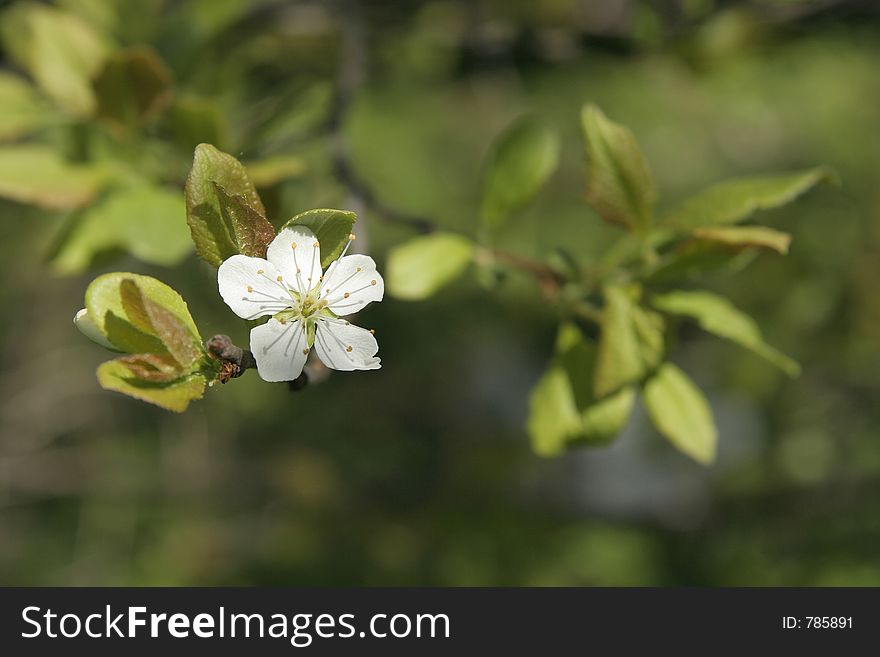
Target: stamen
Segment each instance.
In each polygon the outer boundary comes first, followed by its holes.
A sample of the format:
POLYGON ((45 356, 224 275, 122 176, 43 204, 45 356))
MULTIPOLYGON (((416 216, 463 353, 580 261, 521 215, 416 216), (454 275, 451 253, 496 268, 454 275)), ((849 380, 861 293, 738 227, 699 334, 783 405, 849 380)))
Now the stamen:
POLYGON ((297 243, 295 242, 291 242, 292 250, 295 250, 297 247, 297 243))
MULTIPOLYGON (((348 356, 350 349, 342 342, 340 338, 335 335, 336 334, 329 330, 325 332, 328 333, 338 345, 344 349, 348 358, 350 362, 355 363, 354 359, 350 356, 348 356)), ((326 346, 325 348, 326 352, 330 350, 326 350, 326 346)))
POLYGON ((349 235, 349 241, 355 241, 357 238, 355 234, 351 233, 349 235))
POLYGON ((377 281, 376 279, 372 279, 370 284, 373 286, 377 285, 377 281))
POLYGON ((246 287, 248 293, 253 293, 253 287, 249 285, 248 284, 247 289, 246 287))
POLYGON ((310 350, 308 348, 304 348, 302 351, 303 355, 308 355, 310 350))
POLYGON ((350 344, 349 346, 346 347, 346 351, 348 352, 352 352, 353 348, 350 344))
POLYGON ((375 334, 375 329, 368 329, 369 333, 374 334, 375 334))
POLYGON ((347 292, 343 294, 343 298, 345 299, 349 298, 350 294, 347 292))
MULTIPOLYGON (((263 354, 266 354, 272 348, 285 336, 288 329, 286 329, 280 333, 276 339, 272 341, 269 345, 264 346, 262 349, 263 354)), ((295 321, 292 326, 296 325, 295 321)))
POLYGON ((277 280, 280 284, 283 280, 283 279, 282 275, 278 275, 277 278, 277 280))
POLYGON ((256 272, 257 275, 261 275, 264 274, 264 270, 262 269, 258 269, 256 272))

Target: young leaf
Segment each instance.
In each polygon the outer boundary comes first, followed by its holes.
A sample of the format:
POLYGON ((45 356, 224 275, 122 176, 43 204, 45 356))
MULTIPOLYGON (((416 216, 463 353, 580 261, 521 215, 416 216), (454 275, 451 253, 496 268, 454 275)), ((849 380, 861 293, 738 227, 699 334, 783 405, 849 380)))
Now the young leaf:
POLYGON ((603 397, 630 383, 639 381, 655 367, 662 358, 664 345, 662 320, 655 314, 646 311, 639 306, 635 298, 639 291, 618 286, 607 286, 604 291, 605 305, 601 320, 601 331, 594 377, 594 386, 597 397, 603 397))
POLYGON ((419 300, 427 298, 459 276, 473 259, 474 244, 465 238, 454 234, 437 232, 424 236, 414 238, 391 249, 388 255, 386 281, 387 289, 391 295, 403 300, 419 300))
POLYGON ((729 225, 743 221, 757 211, 775 208, 790 202, 822 181, 834 181, 835 177, 829 169, 821 167, 800 172, 753 177, 728 181, 710 187, 687 200, 662 220, 662 224, 684 230, 707 226, 729 225))
POLYGON ((759 328, 753 319, 732 305, 727 299, 705 291, 678 291, 652 297, 652 305, 663 312, 690 317, 696 320, 704 330, 729 340, 756 353, 775 365, 792 377, 796 377, 800 371, 799 365, 793 360, 764 342, 759 328))
POLYGON ((586 338, 578 327, 571 323, 564 323, 560 328, 556 349, 556 359, 566 373, 577 410, 580 415, 580 423, 577 432, 568 437, 569 441, 580 441, 592 443, 602 443, 613 439, 622 430, 628 419, 635 400, 635 390, 633 386, 624 386, 615 392, 600 399, 594 387, 594 373, 597 357, 597 350, 595 344, 586 338))
POLYGON ((761 226, 725 226, 721 227, 710 227, 693 229, 691 235, 698 240, 722 244, 739 249, 754 247, 770 249, 784 255, 788 253, 791 238, 790 234, 761 226))
POLYGON ((265 216, 245 201, 245 197, 229 195, 219 184, 213 183, 216 196, 218 200, 223 220, 234 239, 238 252, 247 256, 265 258, 268 246, 275 236, 275 229, 265 216))
POLYGON ((222 203, 228 203, 229 197, 241 197, 241 202, 254 210, 257 216, 265 217, 265 209, 244 167, 238 160, 208 144, 201 144, 196 147, 193 164, 186 182, 185 192, 188 224, 198 253, 202 258, 217 267, 227 258, 240 252, 233 226, 228 224, 224 217, 222 203), (223 189, 223 196, 218 196, 217 188, 223 189))
POLYGON ((136 354, 118 357, 115 361, 125 365, 133 377, 145 382, 156 383, 170 383, 181 378, 184 371, 178 362, 170 358, 152 354, 136 354))
POLYGON ((115 272, 99 276, 88 287, 86 293, 86 308, 89 316, 99 332, 117 348, 128 353, 153 353, 162 354, 169 353, 156 330, 143 330, 143 322, 138 323, 140 318, 130 317, 122 299, 122 283, 127 280, 133 281, 144 296, 171 314, 182 323, 194 343, 201 345, 201 338, 185 302, 179 294, 163 283, 153 278, 130 273, 115 272))
POLYGON ((0 140, 12 139, 29 134, 49 121, 49 110, 39 98, 31 85, 19 76, 0 71, 0 140))
POLYGON ((750 264, 758 255, 758 248, 749 246, 734 247, 716 242, 693 240, 686 240, 677 245, 675 249, 664 256, 660 265, 642 281, 646 283, 666 283, 690 279, 703 280, 711 272, 732 273, 740 271, 750 264))
POLYGON ((124 357, 101 364, 96 372, 99 382, 103 388, 124 394, 175 412, 183 412, 192 400, 199 399, 203 396, 206 385, 206 379, 201 374, 190 374, 168 381, 154 381, 152 376, 143 377, 145 364, 141 361, 133 361, 132 357, 124 357))
POLYGON ((572 324, 563 324, 560 328, 555 358, 531 393, 527 430, 536 453, 546 457, 558 454, 571 442, 604 443, 614 438, 622 430, 630 415, 635 399, 635 389, 631 386, 626 386, 602 399, 597 399, 593 389, 592 375, 596 358, 595 348, 583 335, 579 328, 572 324))
POLYGON ((22 203, 31 204, 52 210, 66 210, 84 206, 92 200, 107 179, 105 172, 91 166, 68 164, 51 148, 37 145, 8 145, 0 147, 0 196, 22 203))
POLYGON ((563 451, 570 436, 577 434, 580 428, 580 418, 576 408, 570 382, 564 368, 557 364, 553 364, 546 371, 533 389, 530 396, 528 417, 526 425, 534 451, 541 456, 554 456, 563 451))
POLYGON ((77 221, 58 246, 53 262, 54 268, 60 273, 73 274, 85 271, 97 255, 110 249, 121 248, 143 261, 164 266, 173 266, 182 260, 193 250, 189 232, 184 221, 186 210, 180 192, 152 185, 141 185, 115 191, 108 195, 99 203, 83 211, 77 221))
POLYGON ((88 116, 95 111, 95 99, 90 81, 100 68, 108 51, 108 46, 88 24, 73 14, 46 5, 27 2, 17 4, 5 11, 0 19, 0 34, 7 51, 17 63, 30 73, 40 88, 66 111, 78 117, 88 116))
POLYGON ((619 224, 644 235, 651 226, 653 209, 656 196, 655 184, 649 166, 634 137, 628 129, 611 121, 594 105, 586 105, 581 112, 582 126, 586 142, 587 168, 587 199, 596 212, 606 221, 619 224))
POLYGON ((714 461, 716 453, 717 432, 709 405, 699 388, 676 366, 667 362, 644 384, 643 400, 653 424, 675 447, 701 464, 708 464, 714 461))
POLYGON ((321 266, 325 268, 340 255, 349 240, 356 217, 354 212, 332 209, 314 209, 299 214, 290 219, 283 227, 297 225, 304 226, 312 231, 320 243, 321 261, 321 266))
POLYGON ((193 336, 184 322, 171 312, 155 302, 143 293, 136 282, 131 279, 124 279, 120 284, 120 299, 126 316, 133 325, 142 332, 158 337, 173 359, 185 369, 192 367, 204 353, 199 340, 194 340, 193 336))
POLYGON ((171 101, 171 73, 153 49, 143 46, 137 46, 113 54, 93 82, 95 92, 97 96, 97 112, 100 117, 125 127, 134 127, 146 120, 164 111, 171 101))
POLYGON ((505 131, 494 144, 484 179, 481 212, 482 220, 491 227, 500 227, 515 212, 526 205, 538 192, 557 167, 560 150, 560 139, 555 131, 529 117, 525 117, 516 122, 505 131))

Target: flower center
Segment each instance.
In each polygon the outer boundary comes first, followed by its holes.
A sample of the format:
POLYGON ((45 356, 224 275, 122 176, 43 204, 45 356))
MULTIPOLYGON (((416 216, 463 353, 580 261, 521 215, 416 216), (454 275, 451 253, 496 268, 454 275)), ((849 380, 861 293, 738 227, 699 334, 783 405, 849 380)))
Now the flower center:
POLYGON ((327 301, 320 298, 320 287, 316 286, 306 294, 302 295, 295 290, 290 289, 289 292, 291 297, 290 306, 276 314, 275 318, 283 322, 290 320, 298 319, 304 322, 314 318, 327 308, 327 301))

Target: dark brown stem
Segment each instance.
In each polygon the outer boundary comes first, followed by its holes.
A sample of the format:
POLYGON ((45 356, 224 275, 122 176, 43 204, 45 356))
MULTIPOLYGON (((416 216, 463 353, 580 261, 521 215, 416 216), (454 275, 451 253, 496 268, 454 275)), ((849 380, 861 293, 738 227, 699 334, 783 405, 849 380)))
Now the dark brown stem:
MULTIPOLYGON (((247 369, 256 369, 256 362, 251 351, 236 346, 228 335, 219 334, 212 337, 205 342, 205 347, 210 354, 221 362, 221 371, 217 379, 224 384, 234 378, 239 378, 247 369)), ((290 391, 299 391, 311 385, 322 382, 328 377, 329 371, 321 362, 315 359, 307 363, 301 375, 288 383, 290 391)))

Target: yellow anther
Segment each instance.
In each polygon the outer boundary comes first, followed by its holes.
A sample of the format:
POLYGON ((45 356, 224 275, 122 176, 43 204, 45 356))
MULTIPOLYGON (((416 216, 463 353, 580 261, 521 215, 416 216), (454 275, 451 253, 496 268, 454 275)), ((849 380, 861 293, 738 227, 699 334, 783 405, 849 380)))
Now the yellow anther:
POLYGON ((355 236, 352 232, 349 236, 349 240, 351 241, 355 241, 356 239, 356 234, 355 236))
POLYGON ((314 248, 319 248, 320 245, 318 241, 317 240, 314 244, 314 248))
POLYGON ((302 351, 303 355, 308 355, 309 351, 309 349, 308 348, 304 348, 302 351))
POLYGON ((345 294, 344 292, 343 298, 349 298, 350 295, 347 291, 345 294))
POLYGON ((260 269, 255 272, 259 275, 260 275, 264 274, 264 270, 260 269))
POLYGON ((248 293, 252 293, 253 291, 253 287, 249 285, 248 284, 247 289, 248 293))
POLYGON ((375 279, 371 280, 371 285, 375 286, 376 284, 377 286, 377 281, 378 280, 375 279))
POLYGON ((297 274, 301 273, 301 269, 299 268, 297 268, 296 272, 297 274))
POLYGON ((369 331, 371 334, 375 334, 375 329, 369 329, 369 331))
POLYGON ((346 351, 348 352, 352 352, 353 348, 353 347, 349 345, 349 346, 346 347, 346 351))
POLYGON ((362 268, 361 267, 357 267, 356 270, 356 272, 358 272, 362 271, 362 268))
POLYGON ((280 282, 284 281, 283 280, 283 277, 280 275, 277 276, 277 281, 280 282))
POLYGON ((297 247, 297 243, 296 242, 292 242, 291 245, 291 247, 294 251, 297 247))

